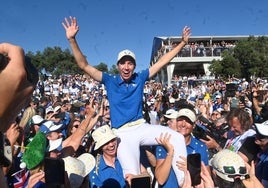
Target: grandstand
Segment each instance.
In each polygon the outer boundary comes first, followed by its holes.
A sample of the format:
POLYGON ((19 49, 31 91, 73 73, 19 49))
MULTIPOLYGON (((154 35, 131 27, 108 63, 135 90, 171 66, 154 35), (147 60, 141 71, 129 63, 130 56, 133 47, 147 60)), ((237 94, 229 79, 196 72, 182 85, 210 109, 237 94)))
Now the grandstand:
MULTIPOLYGON (((172 61, 157 74, 155 79, 165 84, 169 85, 174 81, 174 77, 181 76, 191 76, 195 75, 199 80, 213 79, 208 68, 213 60, 220 60, 222 59, 221 55, 224 50, 229 50, 235 47, 236 42, 240 40, 245 40, 250 36, 191 36, 187 45, 183 49, 177 56, 172 59, 172 61)), ((167 37, 154 37, 150 65, 152 65, 164 54, 171 50, 173 46, 177 44, 181 41, 181 37, 175 36, 171 36, 167 37)))

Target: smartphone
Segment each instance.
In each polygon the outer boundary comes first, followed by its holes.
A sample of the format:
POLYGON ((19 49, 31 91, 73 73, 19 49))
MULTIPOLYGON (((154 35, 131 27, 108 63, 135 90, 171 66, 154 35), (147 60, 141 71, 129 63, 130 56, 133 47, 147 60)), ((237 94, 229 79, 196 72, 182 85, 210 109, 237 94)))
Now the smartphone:
POLYGON ((200 153, 194 153, 196 154, 191 154, 187 155, 187 168, 190 173, 191 177, 192 186, 195 186, 200 184, 201 182, 201 174, 200 176, 201 170, 201 157, 200 153))
POLYGON ((59 158, 54 158, 46 157, 44 161, 44 165, 45 177, 46 187, 54 188, 64 185, 65 169, 64 163, 63 159, 59 158))
POLYGON ((245 102, 245 96, 240 96, 239 98, 240 102, 244 104, 245 102))
POLYGON ((137 176, 132 178, 131 180, 131 184, 130 188, 151 188, 151 179, 150 175, 140 175, 142 176, 137 176))

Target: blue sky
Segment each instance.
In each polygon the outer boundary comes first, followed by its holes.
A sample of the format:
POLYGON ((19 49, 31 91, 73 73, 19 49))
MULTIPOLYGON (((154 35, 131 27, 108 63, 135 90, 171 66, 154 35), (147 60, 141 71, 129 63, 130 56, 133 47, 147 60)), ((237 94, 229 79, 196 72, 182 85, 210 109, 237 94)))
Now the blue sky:
POLYGON ((224 0, 220 1, 210 0, 193 0, 189 1, 171 0, 37 0, 9 0, 1 2, 0 9, 0 42, 10 42, 22 46, 26 52, 30 51, 34 52, 38 51, 42 51, 47 47, 60 46, 63 50, 70 47, 66 39, 64 30, 61 24, 65 17, 74 16, 78 19, 80 30, 77 36, 78 42, 82 51, 87 57, 90 64, 96 65, 103 61, 110 68, 112 64, 116 64, 116 60, 118 52, 126 48, 131 50, 136 54, 137 64, 137 70, 146 69, 149 65, 154 36, 180 36, 183 26, 187 25, 192 28, 192 36, 255 35, 268 35, 268 0, 224 0))

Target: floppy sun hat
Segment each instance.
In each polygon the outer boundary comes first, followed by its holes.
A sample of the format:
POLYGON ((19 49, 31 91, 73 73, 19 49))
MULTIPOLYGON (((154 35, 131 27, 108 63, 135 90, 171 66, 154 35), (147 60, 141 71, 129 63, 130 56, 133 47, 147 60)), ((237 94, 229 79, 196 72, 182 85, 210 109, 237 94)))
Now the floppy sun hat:
POLYGON ((92 136, 95 142, 95 145, 94 150, 97 150, 98 149, 105 144, 117 137, 113 132, 109 126, 108 125, 104 125, 100 127, 93 131, 92 136))
POLYGON ((232 151, 227 149, 223 149, 214 155, 212 159, 210 160, 210 164, 213 168, 218 176, 223 179, 230 182, 234 182, 234 177, 240 177, 240 179, 245 179, 246 174, 247 176, 247 171, 244 160, 236 153, 232 151))
POLYGON ((65 166, 65 170, 67 171, 68 177, 70 181, 70 184, 72 188, 79 188, 83 182, 85 176, 87 176, 94 167, 95 165, 95 159, 91 154, 87 153, 83 153, 83 154, 76 158, 70 156, 63 158, 65 166))

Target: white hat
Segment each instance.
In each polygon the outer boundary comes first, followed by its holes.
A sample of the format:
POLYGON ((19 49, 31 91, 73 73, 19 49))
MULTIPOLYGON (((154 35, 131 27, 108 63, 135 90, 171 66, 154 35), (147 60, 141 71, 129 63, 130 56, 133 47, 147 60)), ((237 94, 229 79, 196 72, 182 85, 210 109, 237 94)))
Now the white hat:
POLYGON ((61 108, 61 106, 56 106, 53 111, 54 111, 54 113, 60 112, 59 111, 61 108))
POLYGON ((230 182, 234 182, 234 178, 230 177, 230 175, 234 177, 237 176, 241 176, 243 180, 244 179, 246 174, 247 174, 247 171, 244 160, 235 152, 228 149, 223 149, 214 155, 210 161, 210 164, 216 172, 217 175, 221 178, 225 180, 230 182))
POLYGON ((257 129, 257 130, 260 134, 264 136, 268 136, 268 120, 262 123, 255 123, 255 125, 257 129))
POLYGON ((63 158, 65 166, 65 170, 67 171, 69 180, 70 180, 70 187, 75 188, 79 188, 83 182, 85 176, 87 176, 94 167, 96 162, 95 163, 95 159, 91 154, 87 153, 83 153, 83 154, 76 158, 68 156, 68 157, 63 158))
POLYGON ((54 150, 57 149, 59 151, 61 151, 62 147, 62 139, 64 138, 58 138, 60 139, 53 140, 49 140, 49 145, 47 149, 48 152, 49 150, 49 152, 54 150))
POLYGON ((175 103, 175 99, 174 98, 170 98, 169 101, 169 103, 175 103))
POLYGON ((33 125, 38 125, 44 121, 44 119, 39 115, 34 115, 34 117, 33 115, 31 119, 30 122, 31 120, 30 124, 33 125))
POLYGON ((177 111, 173 109, 168 109, 170 110, 167 110, 165 115, 164 116, 169 119, 175 119, 179 117, 179 115, 177 111))
POLYGON ((52 106, 50 106, 46 108, 46 114, 48 114, 50 112, 54 112, 54 110, 52 106))
POLYGON ((92 136, 95 142, 95 145, 94 150, 100 149, 99 148, 113 139, 117 137, 113 132, 109 126, 108 125, 104 125, 100 127, 93 131, 92 136))
POLYGON ((54 132, 62 128, 63 124, 55 124, 53 121, 49 120, 41 124, 39 131, 40 131, 46 134, 52 132, 54 132))
POLYGON ((252 110, 250 108, 247 107, 243 109, 248 113, 251 118, 252 116, 252 110))
POLYGON ((182 117, 182 116, 186 117, 193 123, 195 122, 197 118, 195 112, 187 108, 183 108, 179 110, 178 113, 178 117, 182 117))
POLYGON ((135 61, 135 54, 131 51, 127 49, 124 50, 120 52, 119 52, 117 60, 119 62, 121 59, 122 58, 125 56, 129 56, 133 58, 135 61))
POLYGON ((217 99, 219 99, 223 96, 219 95, 216 95, 215 98, 217 99))

